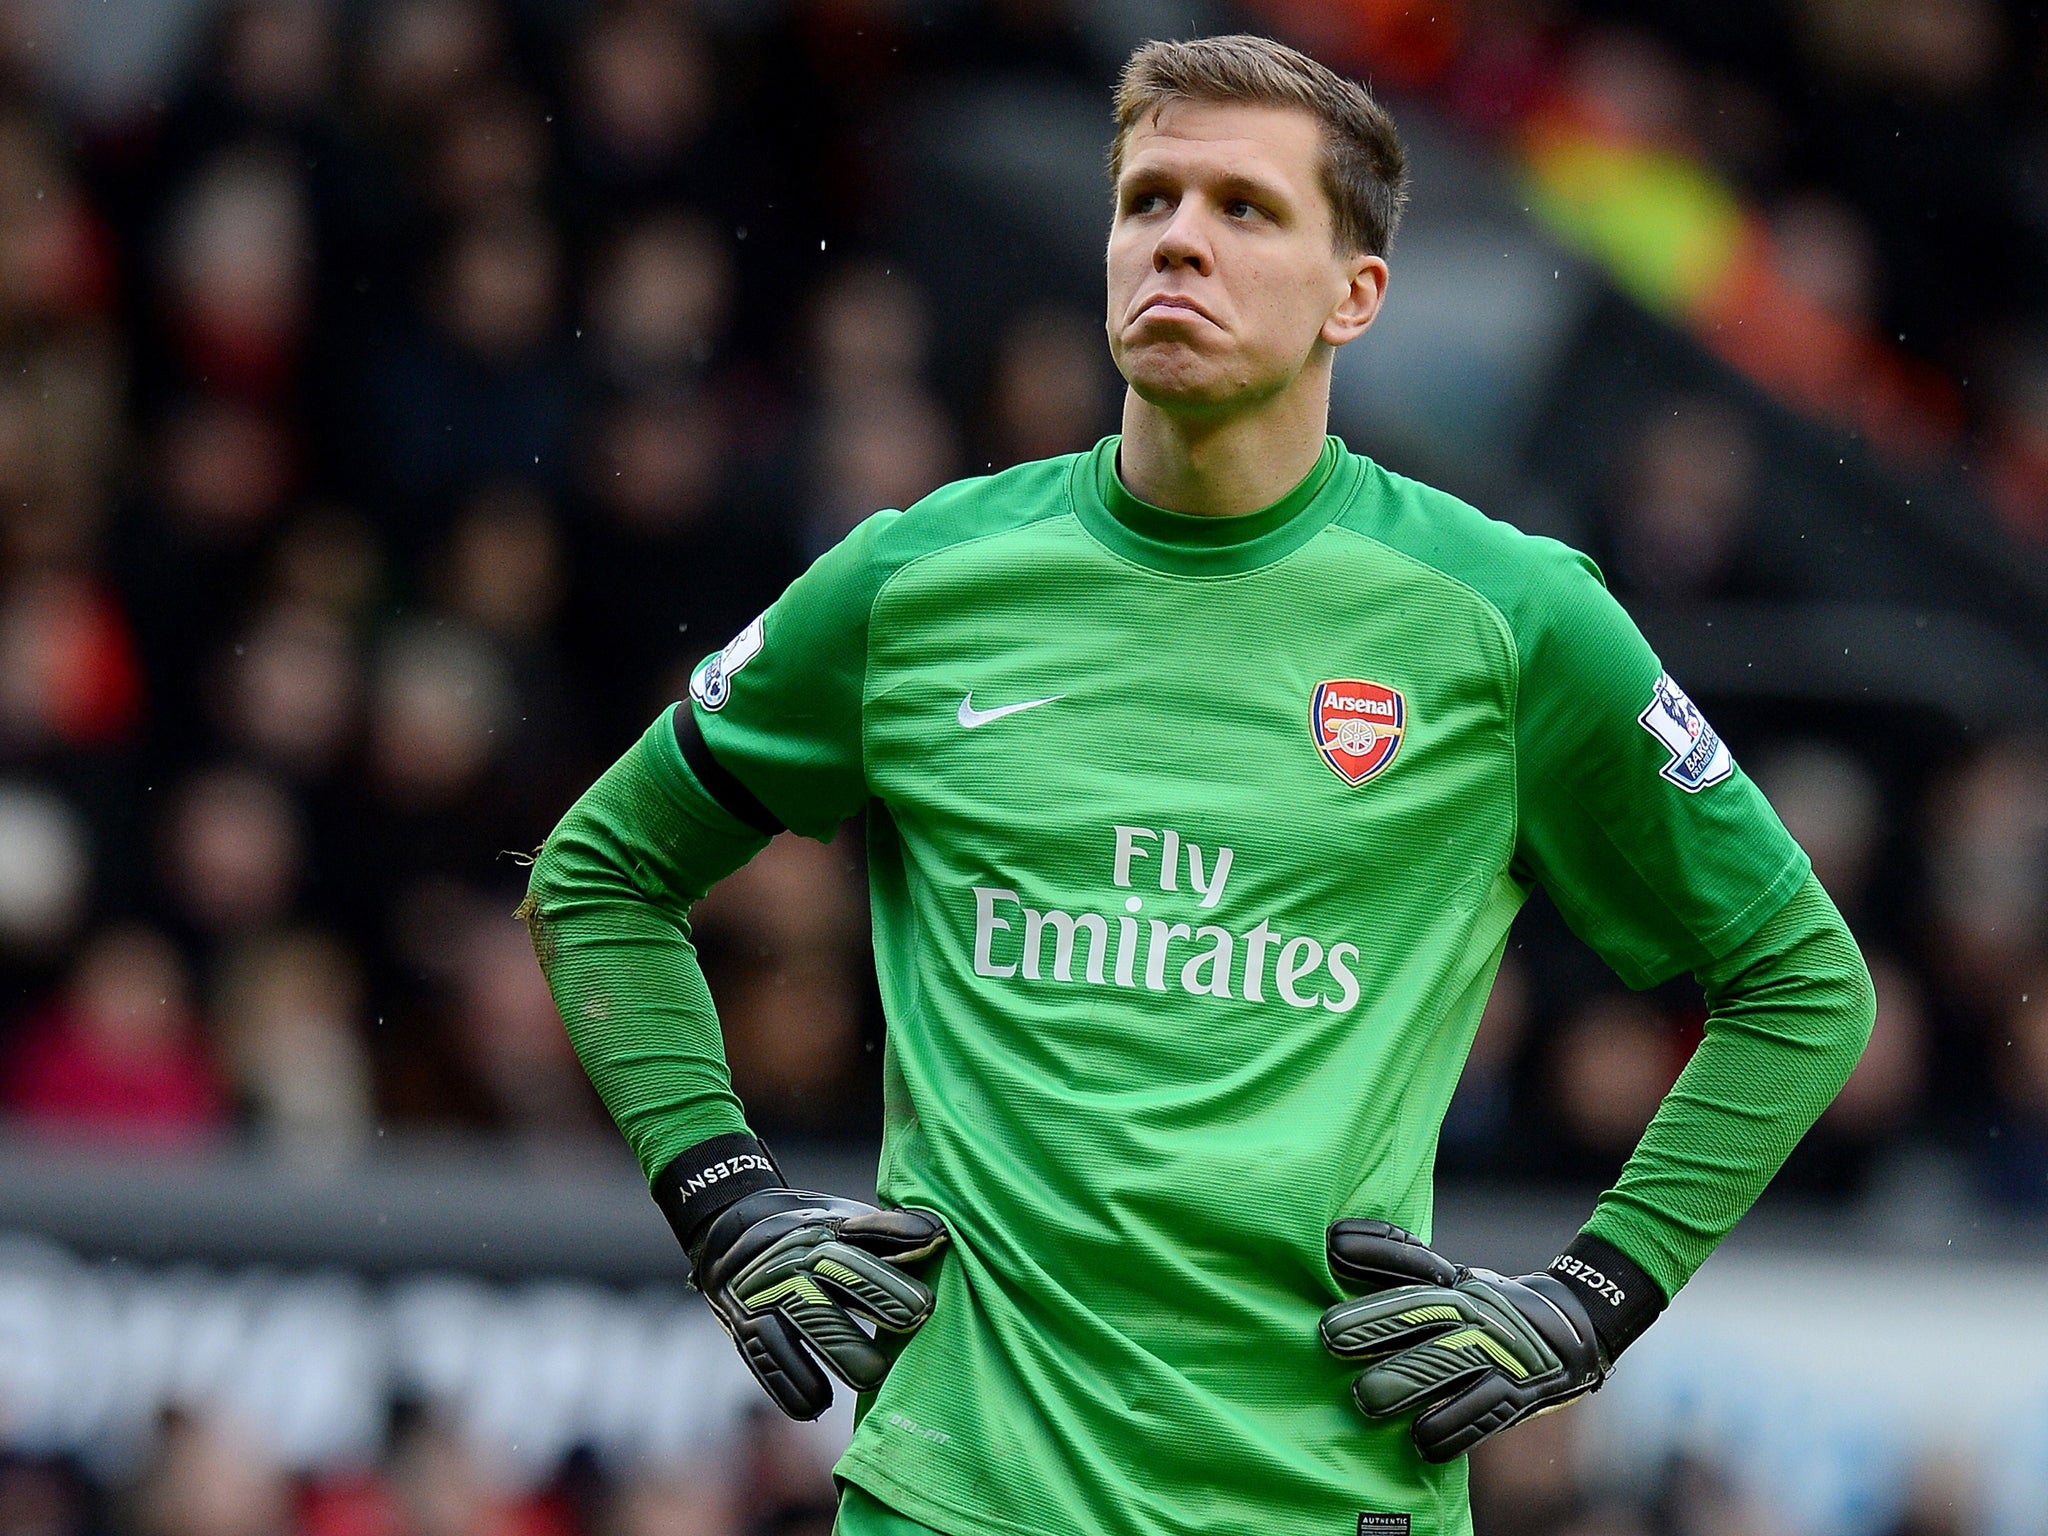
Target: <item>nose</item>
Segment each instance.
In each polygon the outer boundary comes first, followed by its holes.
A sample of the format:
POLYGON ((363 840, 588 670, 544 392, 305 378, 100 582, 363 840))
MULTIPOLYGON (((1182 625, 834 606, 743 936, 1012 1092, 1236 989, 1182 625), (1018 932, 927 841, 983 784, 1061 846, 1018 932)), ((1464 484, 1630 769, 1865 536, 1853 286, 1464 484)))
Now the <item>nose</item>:
POLYGON ((1193 206, 1195 199, 1186 199, 1159 234, 1154 253, 1154 270, 1163 273, 1178 267, 1186 267, 1203 276, 1210 275, 1214 254, 1200 227, 1199 211, 1193 206))

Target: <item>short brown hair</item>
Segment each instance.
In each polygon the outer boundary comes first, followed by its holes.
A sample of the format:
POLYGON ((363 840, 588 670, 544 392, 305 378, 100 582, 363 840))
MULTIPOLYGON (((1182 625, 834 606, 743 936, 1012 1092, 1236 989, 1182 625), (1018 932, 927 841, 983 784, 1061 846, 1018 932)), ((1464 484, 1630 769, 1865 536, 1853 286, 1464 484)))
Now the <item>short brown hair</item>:
POLYGON ((1304 109, 1317 118, 1324 130, 1323 186, 1333 211, 1335 239, 1341 249, 1383 256, 1390 247, 1407 194, 1406 155, 1390 116, 1361 84, 1341 77, 1306 54, 1270 38, 1246 33, 1171 42, 1151 41, 1136 48, 1123 69, 1115 96, 1117 131, 1108 157, 1112 183, 1120 174, 1125 143, 1139 121, 1173 101, 1230 102, 1304 109))

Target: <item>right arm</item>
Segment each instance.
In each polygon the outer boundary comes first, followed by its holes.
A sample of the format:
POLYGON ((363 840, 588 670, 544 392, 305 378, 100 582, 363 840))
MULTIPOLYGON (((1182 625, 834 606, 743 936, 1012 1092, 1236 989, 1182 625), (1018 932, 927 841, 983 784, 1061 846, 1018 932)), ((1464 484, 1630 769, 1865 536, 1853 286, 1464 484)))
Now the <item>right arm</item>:
POLYGON ((542 846, 520 911, 578 1057, 649 1179, 652 1194, 691 1259, 692 1277, 763 1387, 790 1417, 815 1419, 833 1395, 819 1363, 861 1392, 877 1388, 893 1356, 853 1320, 900 1337, 920 1326, 934 1305, 930 1289, 895 1266, 931 1256, 948 1238, 935 1213, 885 1210, 789 1187, 766 1149, 750 1132, 729 1080, 717 1017, 687 928, 690 905, 785 827, 825 840, 867 799, 859 744, 867 614, 881 565, 869 556, 884 514, 826 555, 764 615, 696 671, 689 697, 662 716, 575 804, 542 846))
POLYGON ((767 611, 695 670, 689 696, 670 709, 581 797, 547 839, 534 866, 522 914, 577 1055, 648 1178, 655 1198, 689 1249, 717 1210, 773 1180, 735 1157, 766 1162, 731 1088, 716 1013, 689 936, 688 909, 717 881, 749 860, 785 827, 825 842, 867 801, 860 736, 868 609, 887 568, 873 548, 897 514, 878 514, 813 564, 767 611))
POLYGON ((752 858, 768 842, 764 831, 743 823, 708 794, 683 757, 673 716, 687 701, 664 714, 572 807, 542 845, 520 910, 577 1055, 610 1114, 636 1155, 651 1186, 680 1154, 716 1139, 750 1135, 731 1085, 715 1010, 690 936, 688 910, 714 883, 752 858))

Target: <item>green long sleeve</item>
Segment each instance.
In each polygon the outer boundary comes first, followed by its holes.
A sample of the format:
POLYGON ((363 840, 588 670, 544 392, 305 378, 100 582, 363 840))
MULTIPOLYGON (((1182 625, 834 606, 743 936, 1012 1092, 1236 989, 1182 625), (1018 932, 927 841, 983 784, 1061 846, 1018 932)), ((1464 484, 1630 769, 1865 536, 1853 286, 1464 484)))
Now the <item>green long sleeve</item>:
POLYGON ((527 898, 519 908, 579 1059, 650 1181, 676 1154, 712 1136, 747 1130, 726 1066, 717 1016, 688 932, 687 911, 701 895, 763 848, 768 839, 727 814, 697 786, 677 744, 669 714, 665 714, 580 798, 548 837, 531 871, 527 898))
MULTIPOLYGON (((695 783, 665 715, 581 797, 550 835, 535 863, 522 912, 578 1057, 650 1179, 678 1153, 713 1136, 747 1129, 726 1070, 716 1013, 688 934, 687 910, 711 885, 756 854, 767 839, 724 811, 695 783)), ((1668 1296, 1676 1293, 1750 1205, 1837 1091, 1862 1051, 1874 1016, 1874 993, 1856 946, 1826 893, 1810 875, 1779 912, 1726 958, 1699 972, 1710 1005, 1704 1040, 1584 1229, 1634 1259, 1668 1296)))
POLYGON ((1635 1261, 1670 1297, 1685 1283, 1751 1204, 1838 1091, 1861 1054, 1875 1018, 1875 998, 1868 972, 1844 922, 1818 881, 1811 874, 1779 911, 1727 957, 1698 972, 1709 1008, 1703 1041, 1659 1108, 1613 1189, 1604 1194, 1585 1229, 1635 1261))

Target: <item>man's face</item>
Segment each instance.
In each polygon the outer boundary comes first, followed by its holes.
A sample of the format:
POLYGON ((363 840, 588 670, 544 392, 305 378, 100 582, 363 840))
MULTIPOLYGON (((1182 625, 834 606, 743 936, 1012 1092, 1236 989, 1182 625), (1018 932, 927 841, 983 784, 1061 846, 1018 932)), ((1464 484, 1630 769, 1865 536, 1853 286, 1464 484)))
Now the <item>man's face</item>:
POLYGON ((1227 413, 1275 395, 1298 377, 1320 345, 1341 345, 1368 324, 1384 286, 1385 264, 1377 258, 1338 250, 1333 235, 1333 212, 1321 183, 1322 129, 1311 113, 1293 108, 1185 101, 1171 103, 1134 126, 1125 145, 1107 254, 1107 332, 1117 367, 1140 397, 1167 410, 1227 413))

